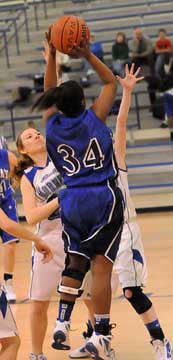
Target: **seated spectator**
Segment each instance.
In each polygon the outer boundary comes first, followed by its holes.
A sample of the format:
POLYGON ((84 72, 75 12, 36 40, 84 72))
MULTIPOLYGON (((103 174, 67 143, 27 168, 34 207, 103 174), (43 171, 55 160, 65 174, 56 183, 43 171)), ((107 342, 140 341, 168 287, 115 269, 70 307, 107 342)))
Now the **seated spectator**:
POLYGON ((134 62, 136 66, 135 65, 136 69, 140 66, 145 64, 149 65, 150 72, 152 73, 154 69, 154 65, 153 48, 151 40, 148 37, 144 36, 141 28, 137 27, 134 31, 134 37, 131 44, 131 49, 132 53, 131 58, 132 56, 132 62, 134 62))
MULTIPOLYGON (((153 74, 145 77, 146 82, 147 80, 148 86, 148 90, 151 106, 151 110, 153 114, 153 117, 155 117, 163 120, 165 116, 164 103, 164 94, 168 92, 171 89, 173 89, 173 66, 171 66, 172 62, 170 64, 169 72, 167 75, 166 73, 161 77, 157 74, 153 74), (160 93, 162 93, 162 96, 160 96, 160 93)), ((164 120, 161 125, 161 127, 168 127, 167 120, 164 120)))
POLYGON ((160 29, 159 32, 159 39, 156 41, 155 46, 156 61, 155 66, 155 73, 160 74, 158 75, 163 76, 164 74, 164 66, 165 64, 169 64, 171 50, 172 48, 171 42, 166 36, 166 30, 164 29, 160 29))
POLYGON ((101 42, 96 41, 96 37, 94 33, 92 31, 90 38, 90 48, 92 53, 96 56, 103 62, 104 62, 104 57, 103 48, 101 42))
MULTIPOLYGON (((90 48, 92 53, 96 56, 103 62, 104 62, 104 57, 103 48, 101 42, 96 41, 96 38, 94 33, 92 31, 90 38, 90 48)), ((84 59, 82 65, 83 63, 83 71, 85 72, 85 76, 81 79, 81 83, 86 84, 84 83, 88 83, 89 77, 96 72, 90 67, 89 62, 84 59)))
POLYGON ((122 78, 124 75, 124 65, 129 62, 129 49, 125 34, 122 32, 118 32, 116 36, 115 42, 112 47, 112 58, 113 56, 112 70, 115 75, 120 75, 122 78))

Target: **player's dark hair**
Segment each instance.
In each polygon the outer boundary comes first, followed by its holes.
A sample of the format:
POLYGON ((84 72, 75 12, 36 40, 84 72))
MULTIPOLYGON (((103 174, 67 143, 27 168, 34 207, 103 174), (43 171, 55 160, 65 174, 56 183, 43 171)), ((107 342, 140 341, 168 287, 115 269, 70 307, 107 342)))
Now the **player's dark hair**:
POLYGON ((76 81, 70 80, 57 87, 55 87, 51 88, 45 92, 44 93, 35 103, 32 108, 33 111, 34 109, 41 110, 45 110, 53 106, 56 106, 58 110, 62 112, 65 116, 72 118, 79 116, 85 109, 85 98, 84 94, 83 89, 76 81))
POLYGON ((33 160, 26 154, 21 154, 21 152, 20 152, 23 148, 23 144, 22 140, 21 135, 23 132, 23 130, 18 136, 16 142, 16 146, 18 151, 20 155, 19 159, 18 157, 17 165, 16 165, 14 170, 15 176, 20 180, 24 173, 24 170, 31 166, 35 165, 34 164, 33 160))

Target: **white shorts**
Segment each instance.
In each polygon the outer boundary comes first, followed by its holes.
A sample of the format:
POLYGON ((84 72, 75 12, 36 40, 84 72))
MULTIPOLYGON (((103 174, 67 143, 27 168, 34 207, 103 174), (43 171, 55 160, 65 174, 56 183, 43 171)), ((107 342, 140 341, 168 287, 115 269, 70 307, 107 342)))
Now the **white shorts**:
MULTIPOLYGON (((141 233, 140 228, 136 221, 129 223, 125 223, 123 227, 122 237, 120 243, 119 249, 117 255, 113 268, 112 277, 111 281, 112 293, 116 291, 118 284, 116 273, 118 275, 119 281, 122 288, 139 286, 144 287, 146 286, 147 276, 147 271, 145 255, 141 237, 141 233)), ((84 293, 83 291, 82 298, 84 299, 90 297, 91 291, 91 287, 92 279, 91 270, 86 275, 83 285, 84 293)))
POLYGON ((31 278, 29 294, 29 298, 33 300, 42 301, 49 301, 52 295, 54 294, 61 279, 61 274, 64 267, 65 261, 64 244, 62 238, 62 227, 60 219, 55 219, 47 223, 47 226, 39 229, 38 234, 52 249, 54 254, 53 259, 49 263, 43 264, 41 260, 42 260, 42 254, 38 252, 35 248, 33 248, 31 278), (46 233, 44 232, 46 227, 46 233))
POLYGON ((145 260, 144 250, 142 242, 141 233, 140 228, 136 221, 133 222, 125 223, 123 229, 122 236, 120 244, 115 263, 113 269, 118 273, 120 284, 122 288, 128 287, 141 286, 143 287, 146 286, 147 275, 146 258, 145 260))
POLYGON ((14 319, 11 309, 7 301, 6 297, 5 292, 2 287, 2 289, 0 289, 0 339, 17 336, 18 334, 18 332, 15 320, 14 319))

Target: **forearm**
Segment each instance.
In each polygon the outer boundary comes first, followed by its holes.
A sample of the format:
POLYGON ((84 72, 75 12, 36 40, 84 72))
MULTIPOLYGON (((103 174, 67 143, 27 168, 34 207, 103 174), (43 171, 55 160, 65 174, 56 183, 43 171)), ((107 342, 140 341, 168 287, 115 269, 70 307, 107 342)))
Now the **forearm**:
POLYGON ((131 91, 127 90, 128 89, 123 89, 122 101, 121 102, 118 115, 117 118, 117 122, 119 126, 126 127, 126 123, 128 116, 129 111, 131 102, 131 91))
POLYGON ((97 73, 100 78, 103 82, 103 83, 107 84, 111 83, 115 83, 115 88, 116 86, 116 80, 111 70, 101 61, 92 53, 90 53, 88 57, 86 59, 97 73))
POLYGON ((30 225, 34 225, 40 222, 45 219, 46 219, 59 207, 58 198, 56 198, 54 199, 48 203, 45 204, 41 206, 35 207, 26 211, 25 212, 26 217, 27 221, 30 225))
POLYGON ((37 242, 39 240, 38 236, 37 236, 30 231, 25 228, 25 227, 10 219, 7 216, 3 211, 1 211, 0 220, 0 227, 6 232, 16 237, 16 238, 20 238, 21 237, 31 241, 37 242))
POLYGON ((124 168, 125 164, 126 148, 126 124, 128 116, 131 100, 131 91, 124 89, 121 103, 119 111, 117 118, 115 136, 115 152, 118 165, 120 168, 124 168))
POLYGON ((57 85, 57 78, 56 61, 56 54, 49 54, 48 61, 46 65, 44 80, 44 91, 45 91, 52 87, 56 87, 57 85))

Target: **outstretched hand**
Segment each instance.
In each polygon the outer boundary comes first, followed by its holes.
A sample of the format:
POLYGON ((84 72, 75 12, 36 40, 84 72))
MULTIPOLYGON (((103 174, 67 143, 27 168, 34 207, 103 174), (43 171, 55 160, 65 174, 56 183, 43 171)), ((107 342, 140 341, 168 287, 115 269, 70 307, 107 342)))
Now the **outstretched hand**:
POLYGON ((123 88, 125 88, 130 91, 132 91, 136 84, 138 82, 144 79, 144 76, 138 77, 137 77, 141 69, 139 66, 135 73, 134 71, 135 65, 134 62, 129 70, 128 64, 126 64, 125 69, 125 77, 123 78, 117 75, 116 77, 118 81, 119 81, 123 88))
POLYGON ((85 58, 89 57, 90 53, 89 40, 88 38, 83 38, 81 41, 80 46, 76 45, 78 44, 73 44, 73 46, 70 50, 69 48, 69 55, 73 58, 85 58))
POLYGON ((45 61, 47 64, 48 58, 50 54, 54 56, 56 55, 56 50, 52 43, 51 42, 51 32, 52 26, 49 26, 48 31, 49 32, 45 32, 45 40, 43 42, 43 49, 42 54, 45 61))

